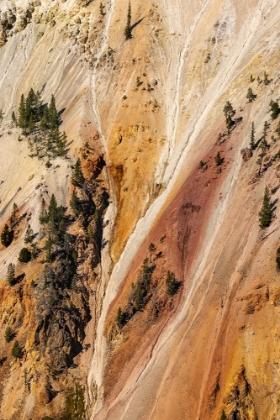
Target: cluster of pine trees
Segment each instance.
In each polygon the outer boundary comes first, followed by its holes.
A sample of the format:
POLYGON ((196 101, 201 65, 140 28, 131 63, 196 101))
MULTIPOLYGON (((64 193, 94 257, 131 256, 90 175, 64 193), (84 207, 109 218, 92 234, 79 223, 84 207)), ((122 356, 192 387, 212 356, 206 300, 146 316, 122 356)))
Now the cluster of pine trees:
POLYGON ((12 119, 22 130, 22 134, 29 137, 29 142, 32 152, 35 148, 36 152, 35 155, 42 157, 46 156, 50 159, 59 156, 65 157, 67 153, 66 149, 67 139, 65 132, 61 133, 59 129, 60 123, 61 123, 59 114, 57 110, 54 96, 52 94, 50 104, 43 104, 40 92, 34 92, 33 88, 31 88, 26 98, 22 94, 18 112, 18 118, 13 112, 12 119))

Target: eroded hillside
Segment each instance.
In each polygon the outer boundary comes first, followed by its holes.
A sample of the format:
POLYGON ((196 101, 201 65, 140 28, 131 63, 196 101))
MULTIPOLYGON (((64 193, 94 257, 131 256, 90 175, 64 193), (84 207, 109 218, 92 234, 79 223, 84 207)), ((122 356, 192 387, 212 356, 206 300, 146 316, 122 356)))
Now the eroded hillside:
POLYGON ((131 23, 128 1, 15 1, 1 1, 0 47, 1 170, 0 174, 1 230, 6 232, 0 250, 1 296, 0 319, 1 419, 82 418, 107 419, 277 419, 279 415, 279 275, 275 259, 279 241, 278 210, 280 165, 279 86, 279 31, 280 7, 276 0, 242 2, 226 0, 184 1, 131 1, 131 23), (269 193, 269 222, 260 229, 259 215, 266 186, 269 193), (18 261, 22 247, 31 251, 31 261, 18 261), (125 39, 125 29, 128 24, 132 39, 125 39), (31 228, 32 240, 25 239, 31 228))

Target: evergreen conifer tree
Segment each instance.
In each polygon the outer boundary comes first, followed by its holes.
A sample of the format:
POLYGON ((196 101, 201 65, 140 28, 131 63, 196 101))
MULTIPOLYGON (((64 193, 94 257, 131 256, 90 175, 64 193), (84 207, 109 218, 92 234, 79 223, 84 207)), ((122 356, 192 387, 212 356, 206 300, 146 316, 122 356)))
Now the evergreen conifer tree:
POLYGON ((263 81, 265 85, 267 85, 271 82, 270 81, 268 78, 268 75, 265 70, 264 75, 264 80, 263 81))
POLYGON ((177 284, 174 273, 171 273, 169 270, 166 279, 166 293, 171 296, 172 296, 176 293, 177 289, 177 284))
POLYGON ((43 108, 42 119, 41 117, 40 126, 41 129, 44 133, 49 127, 49 111, 48 104, 46 104, 43 108))
POLYGON ((263 229, 267 227, 271 224, 272 216, 272 212, 270 198, 270 192, 268 186, 267 188, 266 186, 263 200, 263 204, 260 212, 259 213, 259 226, 263 229))
POLYGON ((251 132, 250 143, 250 149, 253 150, 255 149, 255 131, 254 122, 252 122, 251 132))
POLYGON ((59 137, 57 144, 57 152, 60 157, 66 156, 66 152, 67 138, 65 131, 59 137))
POLYGON ((25 129, 27 126, 28 119, 27 121, 26 107, 24 95, 22 93, 21 98, 21 99, 19 107, 19 114, 18 123, 20 128, 25 129))
POLYGON ((226 124, 228 131, 229 134, 230 132, 230 130, 233 126, 235 124, 232 118, 234 116, 235 112, 233 109, 232 104, 231 105, 230 101, 227 101, 224 107, 223 111, 225 116, 226 124))
POLYGON ((13 203, 13 208, 12 213, 10 219, 11 224, 15 223, 16 219, 17 219, 18 207, 16 203, 13 203))
POLYGON ((257 96, 253 93, 252 88, 248 88, 248 91, 246 97, 250 103, 251 102, 254 101, 256 97, 257 96))
POLYGON ((7 272, 7 281, 9 285, 14 285, 16 280, 15 277, 15 265, 11 263, 8 265, 7 272))
POLYGON ((12 350, 12 356, 16 358, 17 360, 17 358, 21 358, 23 355, 22 349, 21 348, 17 340, 14 343, 12 350))
POLYGON ((26 232, 24 239, 24 242, 27 243, 32 243, 34 235, 34 233, 30 225, 31 224, 28 224, 26 232))
POLYGON ((12 113, 12 119, 13 123, 17 126, 17 121, 16 116, 14 110, 12 113))
POLYGON ((76 193, 76 192, 74 188, 70 202, 70 205, 72 209, 73 210, 75 215, 78 216, 82 209, 81 204, 76 193))
POLYGON ((132 34, 131 17, 131 5, 130 1, 129 1, 127 17, 127 24, 125 28, 124 35, 125 33, 125 39, 127 40, 132 38, 132 34))
POLYGON ((118 310, 116 320, 119 327, 122 327, 124 324, 124 314, 121 309, 121 307, 119 307, 118 310))
POLYGON ((5 223, 4 228, 1 234, 1 243, 6 247, 8 247, 11 243, 13 239, 13 231, 10 230, 7 224, 6 225, 5 223))
POLYGON ((39 218, 40 223, 43 224, 48 223, 49 218, 48 213, 46 209, 46 203, 43 197, 42 202, 41 209, 40 213, 39 218))
POLYGON ((77 186, 82 187, 83 183, 84 183, 85 179, 82 172, 82 168, 80 159, 78 158, 76 163, 74 167, 74 171, 73 172, 71 181, 74 186, 77 186))
POLYGON ((15 335, 11 327, 9 325, 5 330, 4 337, 6 342, 8 343, 12 341, 15 335))
POLYGON ((55 222, 57 218, 58 207, 56 199, 53 193, 50 200, 48 216, 49 221, 51 221, 55 222))
POLYGON ((59 116, 57 111, 55 99, 54 95, 52 95, 51 100, 49 107, 49 114, 48 112, 49 124, 50 128, 53 129, 57 128, 59 125, 59 116))

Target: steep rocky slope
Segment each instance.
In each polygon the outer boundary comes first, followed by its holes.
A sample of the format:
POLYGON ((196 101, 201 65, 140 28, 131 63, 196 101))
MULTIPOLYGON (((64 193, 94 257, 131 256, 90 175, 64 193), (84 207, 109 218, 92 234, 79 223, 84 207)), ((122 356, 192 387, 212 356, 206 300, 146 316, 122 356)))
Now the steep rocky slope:
POLYGON ((128 1, 18 1, 1 1, 0 38, 0 106, 2 110, 0 172, 1 227, 7 224, 14 234, 13 242, 0 250, 1 272, 1 356, 1 418, 41 419, 45 417, 66 418, 123 419, 277 419, 279 415, 279 276, 275 260, 278 246, 279 150, 278 110, 275 119, 271 117, 270 102, 279 100, 279 31, 280 7, 276 0, 240 2, 227 0, 131 2, 133 39, 126 40, 124 34, 128 12, 128 1), (39 124, 25 136, 12 118, 13 111, 18 121, 21 95, 27 96, 31 88, 40 93, 43 103, 50 103, 53 94, 61 120, 59 130, 67 135, 66 156, 35 153, 39 124), (64 211, 55 234, 51 223, 39 223, 43 197, 49 210, 52 193, 64 211), (28 263, 17 262, 28 224, 32 227, 40 254, 28 263), (266 185, 270 188, 273 211, 272 223, 265 229, 259 228, 259 214, 266 185), (75 185, 71 180, 77 158, 81 158, 84 181, 75 185), (7 282, 7 267, 15 263, 16 285, 7 282), (47 239, 49 232, 58 236, 50 257, 47 239), (10 355, 16 339, 22 348, 21 358, 10 355), (228 100, 233 106, 227 128, 224 107, 228 100), (73 208, 73 190, 77 192, 82 211, 73 208), (255 128, 255 147, 250 151, 252 121, 255 128), (7 327, 11 327, 16 336, 7 342, 7 327), (247 99, 249 87, 255 96, 247 99), (61 228, 66 235, 62 241, 61 228))

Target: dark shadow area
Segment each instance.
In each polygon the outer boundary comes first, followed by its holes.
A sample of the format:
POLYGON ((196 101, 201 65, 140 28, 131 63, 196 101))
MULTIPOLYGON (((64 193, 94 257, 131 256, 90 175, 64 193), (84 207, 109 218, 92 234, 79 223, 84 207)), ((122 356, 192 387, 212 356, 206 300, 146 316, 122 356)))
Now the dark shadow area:
POLYGON ((273 212, 276 210, 276 205, 278 201, 278 198, 276 198, 272 203, 271 201, 270 207, 273 212))
POLYGON ((59 112, 58 110, 59 125, 63 124, 62 123, 62 117, 61 119, 62 115, 66 109, 67 108, 62 108, 59 112))
POLYGON ((7 357, 2 357, 4 358, 0 358, 0 367, 3 366, 4 362, 5 363, 7 359, 7 357))
POLYGON ((131 26, 131 31, 142 22, 145 18, 144 16, 143 18, 142 18, 136 22, 131 26))
POLYGON ((274 233, 277 229, 274 229, 274 230, 265 236, 261 238, 261 241, 265 240, 267 238, 274 233))

